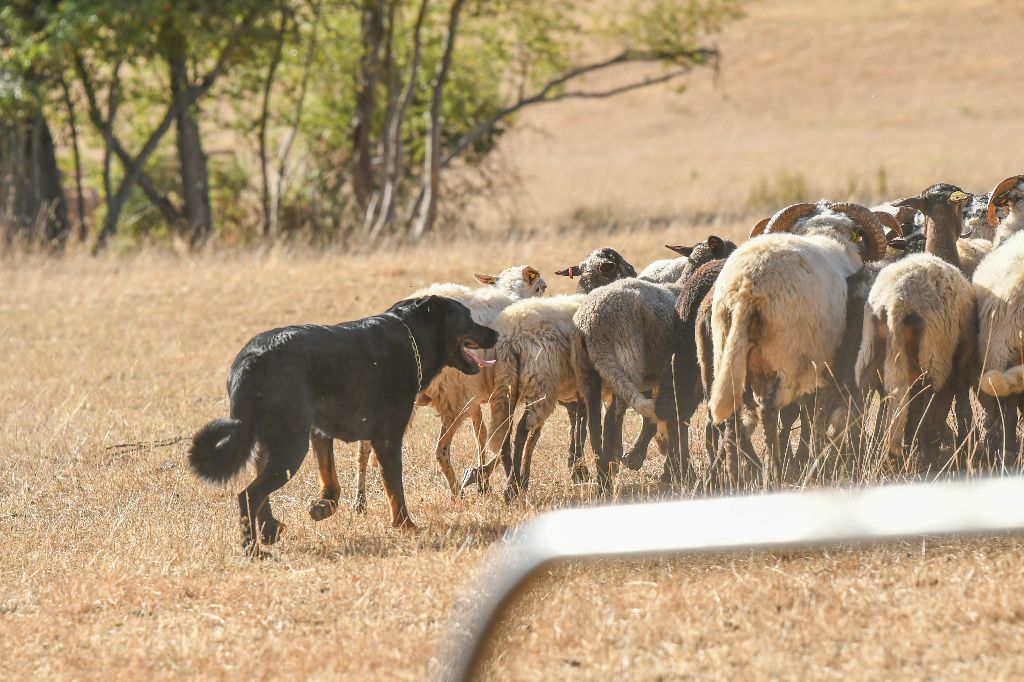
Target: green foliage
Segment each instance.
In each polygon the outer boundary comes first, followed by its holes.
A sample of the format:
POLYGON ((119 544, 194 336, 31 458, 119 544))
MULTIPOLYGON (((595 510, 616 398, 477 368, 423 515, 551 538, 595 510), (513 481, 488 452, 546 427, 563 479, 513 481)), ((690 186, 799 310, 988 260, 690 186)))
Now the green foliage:
MULTIPOLYGON (((103 118, 116 111, 112 134, 133 155, 140 151, 171 105, 169 60, 184 58, 193 88, 201 84, 228 45, 233 47, 214 88, 191 107, 207 147, 220 151, 209 156, 210 197, 218 224, 258 231, 263 177, 258 162, 264 87, 275 60, 265 122, 270 186, 283 194, 274 202, 286 233, 288 219, 334 231, 362 223, 362 208, 353 201, 350 179, 356 153, 353 140, 364 43, 362 9, 376 2, 385 18, 394 15, 390 56, 381 48, 371 137, 375 179, 380 180, 388 119, 405 85, 413 58, 413 31, 421 0, 217 0, 7 0, 0 8, 0 115, 9 118, 31 103, 66 121, 61 83, 68 84, 75 105, 88 185, 101 186, 103 156, 109 156, 112 185, 125 177, 125 165, 113 154, 104 155, 106 130, 88 115, 86 85, 92 90, 103 118)), ((468 0, 462 13, 456 47, 442 102, 441 143, 443 150, 455 150, 468 169, 481 165, 511 125, 522 101, 541 102, 581 89, 580 83, 564 77, 606 55, 628 51, 630 59, 696 65, 708 58, 703 41, 741 13, 744 0, 630 0, 579 7, 573 0, 468 0)), ((433 86, 443 49, 451 0, 431 0, 424 24, 418 74, 401 128, 400 196, 407 205, 414 199, 420 182, 433 86)), ((160 194, 180 206, 173 130, 143 167, 160 194)), ((130 235, 169 233, 173 229, 136 187, 127 205, 122 227, 130 235)))

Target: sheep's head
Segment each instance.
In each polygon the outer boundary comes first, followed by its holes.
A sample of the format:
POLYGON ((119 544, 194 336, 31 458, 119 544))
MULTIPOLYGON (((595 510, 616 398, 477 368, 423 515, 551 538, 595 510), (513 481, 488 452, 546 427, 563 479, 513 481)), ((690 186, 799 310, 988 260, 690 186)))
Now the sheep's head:
POLYGON ((1015 175, 1002 180, 991 193, 987 206, 987 219, 990 226, 995 227, 999 224, 999 209, 1004 209, 1008 212, 1018 208, 1024 209, 1021 205, 1024 201, 1024 175, 1015 175))
POLYGON ((588 293, 600 287, 626 277, 637 277, 636 269, 630 264, 614 249, 605 247, 592 251, 578 266, 573 266, 556 272, 555 274, 572 278, 579 277, 580 281, 577 285, 576 293, 588 293))
POLYGON ((712 235, 691 247, 685 246, 666 246, 670 249, 689 258, 679 278, 679 282, 685 281, 701 266, 711 261, 725 258, 737 248, 734 242, 721 238, 716 235, 712 235))
POLYGON ((887 253, 887 258, 897 258, 903 255, 907 249, 907 243, 904 237, 904 232, 902 227, 896 216, 890 213, 883 211, 873 211, 874 215, 879 221, 882 226, 888 248, 887 253))
MULTIPOLYGON (((933 225, 940 225, 949 230, 955 230, 955 233, 948 235, 953 239, 959 238, 963 231, 963 213, 964 207, 971 199, 971 195, 954 185, 947 183, 940 183, 931 186, 915 197, 910 197, 893 202, 892 205, 897 208, 906 207, 919 211, 925 215, 933 225)), ((926 230, 931 229, 926 223, 926 230)))
POLYGON ((854 203, 821 201, 816 204, 808 203, 795 204, 778 211, 764 227, 764 234, 770 234, 784 232, 803 233, 813 230, 820 230, 841 235, 860 245, 862 258, 867 261, 878 260, 885 256, 887 243, 882 225, 877 217, 866 207, 854 203))
POLYGON ((964 232, 963 236, 981 238, 992 240, 994 236, 994 226, 989 226, 987 215, 990 193, 972 195, 971 200, 965 204, 963 211, 964 232))
POLYGON ((535 296, 542 296, 546 292, 547 284, 536 269, 529 265, 508 267, 497 275, 478 273, 473 273, 474 279, 483 284, 493 286, 521 298, 527 298, 535 296))

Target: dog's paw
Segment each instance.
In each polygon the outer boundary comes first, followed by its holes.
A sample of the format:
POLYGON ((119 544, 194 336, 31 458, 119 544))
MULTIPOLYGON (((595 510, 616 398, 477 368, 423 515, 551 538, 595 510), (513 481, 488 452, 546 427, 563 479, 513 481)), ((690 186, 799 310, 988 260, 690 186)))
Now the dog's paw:
POLYGON ((328 499, 321 498, 312 501, 308 508, 309 515, 313 521, 321 521, 335 514, 338 506, 337 501, 328 499))
POLYGON ((260 543, 264 545, 273 545, 279 540, 282 533, 285 528, 285 523, 272 519, 262 524, 260 528, 260 543))

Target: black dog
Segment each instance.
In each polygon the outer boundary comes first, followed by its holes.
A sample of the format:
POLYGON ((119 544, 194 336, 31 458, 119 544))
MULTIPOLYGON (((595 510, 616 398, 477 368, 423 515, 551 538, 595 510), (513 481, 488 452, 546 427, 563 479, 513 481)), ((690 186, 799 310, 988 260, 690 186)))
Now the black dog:
POLYGON ((311 442, 317 458, 321 487, 320 497, 308 510, 314 521, 329 517, 336 509, 340 494, 334 462, 333 438, 349 441, 369 440, 376 452, 394 526, 414 527, 406 507, 402 478, 402 441, 417 395, 445 365, 473 375, 485 364, 481 349, 495 346, 498 332, 474 322, 467 307, 454 300, 436 295, 398 302, 383 314, 332 326, 307 325, 287 327, 264 332, 251 339, 234 360, 228 382, 232 418, 213 420, 195 435, 188 459, 195 474, 208 482, 224 483, 238 473, 255 454, 258 477, 238 495, 244 549, 251 555, 260 555, 259 544, 274 544, 284 526, 272 516, 269 494, 281 487, 299 470, 311 442))

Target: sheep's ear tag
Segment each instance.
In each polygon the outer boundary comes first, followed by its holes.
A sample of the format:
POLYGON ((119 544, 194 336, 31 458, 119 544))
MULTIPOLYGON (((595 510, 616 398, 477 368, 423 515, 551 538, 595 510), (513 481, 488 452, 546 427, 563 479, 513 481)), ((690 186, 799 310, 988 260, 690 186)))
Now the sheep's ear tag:
POLYGON ((481 273, 473 273, 474 278, 479 282, 483 284, 493 284, 497 281, 498 277, 494 275, 485 274, 481 273))
POLYGON ((568 276, 572 280, 576 276, 581 276, 581 269, 577 266, 570 266, 570 267, 560 271, 556 271, 555 274, 561 276, 568 276))

